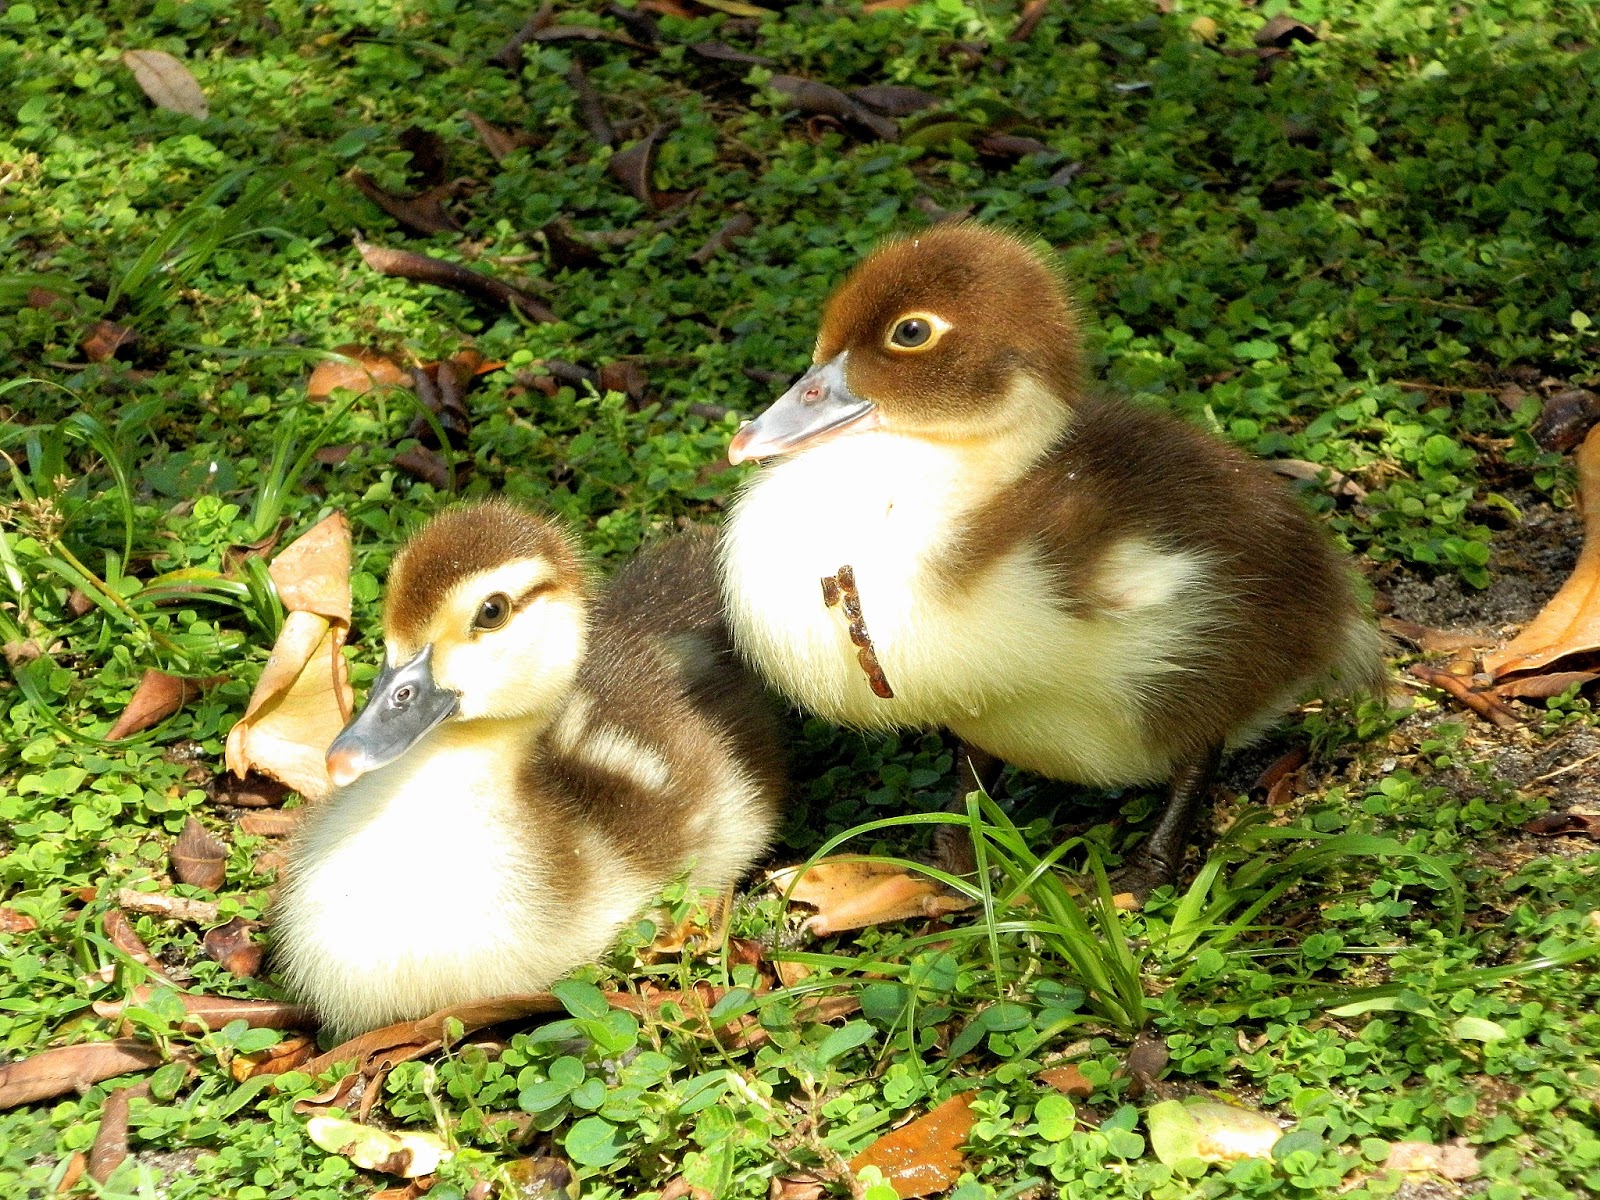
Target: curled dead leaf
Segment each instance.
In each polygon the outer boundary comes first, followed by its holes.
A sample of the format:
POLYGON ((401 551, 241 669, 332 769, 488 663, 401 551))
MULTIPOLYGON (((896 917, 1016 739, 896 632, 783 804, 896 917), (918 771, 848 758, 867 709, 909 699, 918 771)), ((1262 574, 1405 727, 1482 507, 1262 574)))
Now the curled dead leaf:
POLYGON ((148 1082, 117 1089, 108 1095, 102 1106, 99 1128, 87 1158, 88 1175, 96 1182, 104 1184, 113 1172, 128 1156, 129 1104, 133 1098, 147 1098, 151 1090, 148 1082))
POLYGON ((110 360, 125 346, 132 346, 137 340, 137 334, 132 330, 108 320, 102 319, 95 324, 79 343, 89 361, 98 363, 110 360))
POLYGON ((1086 1098, 1093 1094, 1095 1089, 1093 1084, 1077 1066, 1069 1064, 1060 1067, 1050 1068, 1039 1072, 1036 1078, 1065 1095, 1081 1098, 1086 1098))
POLYGON ((192 885, 210 891, 216 891, 225 880, 227 847, 210 833, 191 815, 186 821, 172 852, 171 858, 173 875, 178 882, 192 885))
POLYGON ((389 356, 373 349, 354 345, 340 345, 330 353, 341 357, 325 359, 314 368, 307 384, 307 396, 312 399, 325 399, 336 389, 344 389, 361 395, 381 386, 412 386, 411 374, 389 356))
MULTIPOLYGON (((187 1016, 178 1028, 187 1033, 201 1033, 218 1030, 232 1021, 244 1021, 248 1027, 287 1030, 316 1029, 318 1022, 310 1009, 304 1006, 275 1000, 244 999, 204 995, 182 991, 174 991, 187 1016)), ((116 1001, 94 1001, 92 1008, 96 1016, 112 1021, 120 1020, 127 1008, 145 1006, 156 989, 151 987, 142 985, 133 989, 125 999, 116 1001)))
POLYGON ((319 799, 332 790, 324 759, 328 747, 350 716, 354 696, 341 650, 349 627, 351 601, 349 587, 351 545, 348 523, 342 513, 333 513, 280 553, 269 570, 289 615, 243 715, 226 737, 226 765, 240 778, 253 768, 277 779, 310 799, 319 799))
POLYGON ((894 121, 873 111, 831 85, 795 76, 782 74, 771 76, 766 86, 785 98, 793 108, 804 114, 829 117, 855 126, 880 140, 893 141, 898 135, 898 127, 894 121))
POLYGON ((316 1042, 314 1036, 307 1034, 295 1034, 267 1049, 250 1054, 236 1054, 229 1065, 230 1072, 239 1083, 258 1075, 270 1075, 298 1069, 316 1053, 316 1042))
POLYGON ((34 918, 9 907, 0 906, 0 934, 17 934, 29 932, 37 928, 37 923, 34 918))
POLYGON ((189 679, 176 676, 152 668, 146 670, 123 712, 106 735, 107 740, 119 740, 150 728, 179 710, 185 703, 198 697, 204 689, 224 681, 226 677, 221 675, 200 679, 189 679))
POLYGON ((464 114, 478 136, 481 143, 498 164, 518 150, 532 144, 533 140, 529 135, 520 131, 508 132, 495 125, 471 110, 466 110, 464 114))
POLYGON ((0 1110, 85 1089, 106 1079, 160 1065, 164 1060, 158 1048, 136 1038, 121 1038, 111 1041, 84 1043, 50 1049, 28 1057, 0 1065, 0 1110))
POLYGON ((1600 425, 1590 431, 1575 456, 1584 516, 1584 544, 1572 574, 1545 607, 1506 647, 1483 656, 1484 668, 1495 682, 1512 673, 1539 670, 1568 656, 1600 650, 1600 425))
POLYGON ((443 207, 459 190, 459 181, 446 182, 409 196, 390 192, 364 171, 355 168, 346 175, 349 181, 369 199, 406 228, 423 235, 459 231, 462 225, 443 207))
POLYGON ((795 867, 769 873, 769 884, 776 892, 817 909, 802 928, 818 937, 891 921, 940 916, 972 907, 972 900, 950 892, 931 878, 912 875, 893 865, 846 859, 830 859, 817 863, 800 875, 802 868, 795 867))
POLYGON ((511 306, 535 322, 547 323, 559 320, 547 305, 505 282, 454 263, 411 252, 377 246, 357 238, 354 244, 366 264, 379 273, 453 290, 487 303, 511 306))
POLYGON ((223 925, 208 930, 203 939, 202 945, 207 957, 217 962, 232 975, 241 978, 253 978, 260 969, 264 954, 263 948, 251 935, 259 927, 257 923, 241 917, 236 917, 223 925))
POLYGON ((655 189, 653 181, 655 164, 659 147, 666 134, 674 127, 670 123, 657 127, 644 137, 627 148, 612 155, 608 164, 609 172, 630 191, 641 203, 658 212, 676 207, 691 197, 691 192, 660 192, 655 189))
POLYGON ((113 908, 106 911, 102 918, 102 927, 113 946, 130 958, 144 966, 158 979, 167 981, 165 970, 133 928, 125 913, 120 909, 113 908))
POLYGON ((288 836, 297 828, 305 811, 302 807, 290 810, 270 810, 243 814, 238 821, 238 826, 241 832, 258 836, 281 837, 288 836))

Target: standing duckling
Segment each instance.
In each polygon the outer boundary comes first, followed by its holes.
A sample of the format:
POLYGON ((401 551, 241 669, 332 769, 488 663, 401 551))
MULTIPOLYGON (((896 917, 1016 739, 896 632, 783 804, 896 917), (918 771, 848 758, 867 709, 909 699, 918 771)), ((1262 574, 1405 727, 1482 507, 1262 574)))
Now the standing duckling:
POLYGON ((567 532, 511 504, 490 501, 453 508, 432 519, 399 553, 390 572, 384 610, 386 660, 364 708, 331 745, 326 759, 337 790, 309 812, 293 843, 275 917, 276 948, 286 982, 336 1031, 353 1032, 471 1000, 542 989, 576 966, 596 959, 669 880, 688 870, 695 885, 719 890, 735 882, 769 844, 784 783, 776 724, 761 690, 732 654, 717 593, 714 538, 708 531, 678 535, 645 552, 593 598, 587 569, 567 532))
POLYGON ((727 519, 721 550, 722 586, 736 645, 780 691, 817 715, 863 729, 946 727, 963 742, 963 785, 990 784, 1005 761, 1051 778, 1103 787, 1171 781, 1170 802, 1121 875, 1122 887, 1141 896, 1175 878, 1193 818, 1224 746, 1250 740, 1319 683, 1356 691, 1382 687, 1382 640, 1357 598, 1351 570, 1326 535, 1261 464, 1172 417, 1085 392, 1075 311, 1050 263, 1022 239, 977 224, 942 225, 878 248, 828 300, 809 372, 731 441, 729 461, 780 458, 750 479, 727 519))

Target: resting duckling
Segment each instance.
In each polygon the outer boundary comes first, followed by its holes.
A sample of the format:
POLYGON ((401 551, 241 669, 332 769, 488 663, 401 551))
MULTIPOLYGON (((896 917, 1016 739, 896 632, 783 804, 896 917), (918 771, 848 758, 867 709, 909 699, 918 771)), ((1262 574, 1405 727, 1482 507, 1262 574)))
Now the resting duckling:
POLYGON ((1020 238, 976 224, 940 226, 878 248, 831 296, 824 313, 810 371, 731 441, 729 461, 780 458, 754 475, 734 504, 722 538, 722 586, 736 645, 773 685, 811 712, 866 730, 944 726, 965 744, 964 785, 991 784, 1005 761, 1055 779, 1106 787, 1171 781, 1171 801, 1120 877, 1124 888, 1141 895, 1175 877, 1193 815, 1224 746, 1250 740, 1312 688, 1332 678, 1349 690, 1382 686, 1381 639, 1358 599, 1350 569, 1325 534, 1263 466, 1175 418, 1085 392, 1075 311, 1049 262, 1020 238))
POLYGON ((733 655, 722 619, 710 531, 677 535, 636 558, 595 600, 583 561, 566 531, 508 503, 490 502, 452 508, 433 519, 400 552, 391 568, 384 610, 386 660, 364 709, 333 742, 326 759, 337 790, 309 813, 291 848, 275 919, 276 946, 286 982, 334 1029, 346 1033, 429 1013, 458 1002, 542 989, 577 965, 596 959, 669 880, 688 870, 695 885, 716 890, 733 884, 769 843, 784 780, 775 724, 761 690, 733 655))

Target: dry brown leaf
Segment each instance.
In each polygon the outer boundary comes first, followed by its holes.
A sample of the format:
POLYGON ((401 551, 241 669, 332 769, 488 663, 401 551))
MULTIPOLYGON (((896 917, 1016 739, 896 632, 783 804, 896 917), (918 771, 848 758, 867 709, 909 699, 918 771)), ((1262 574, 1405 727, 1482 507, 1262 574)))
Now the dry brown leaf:
POLYGON ((1391 1143, 1385 1165, 1394 1170, 1409 1172, 1426 1172, 1457 1181, 1472 1178, 1479 1173, 1480 1167, 1476 1153, 1469 1144, 1453 1141, 1442 1146, 1419 1142, 1401 1142, 1391 1143))
POLYGON ((1086 1098, 1094 1093, 1094 1086, 1076 1065, 1067 1065, 1047 1069, 1039 1072, 1036 1078, 1058 1091, 1071 1097, 1086 1098))
MULTIPOLYGON (((185 1033, 199 1033, 220 1029, 231 1021, 243 1020, 248 1027, 287 1030, 315 1029, 318 1023, 310 1009, 304 1006, 273 1000, 238 999, 177 991, 176 995, 188 1017, 179 1027, 185 1033)), ((96 1016, 112 1021, 120 1020, 126 1008, 146 1005, 155 990, 147 985, 133 988, 126 999, 118 1001, 96 1001, 91 1005, 96 1016)))
POLYGON ((281 837, 290 835, 298 826, 305 812, 303 808, 289 810, 270 810, 247 813, 239 818, 238 825, 241 832, 258 836, 281 837))
POLYGON ((746 213, 738 213, 726 221, 711 237, 689 256, 690 260, 698 265, 703 266, 719 252, 729 249, 735 241, 751 233, 755 227, 754 219, 746 213))
POLYGON ((393 1065, 428 1054, 442 1045, 447 1021, 459 1020, 465 1033, 507 1021, 565 1011, 560 1002, 552 993, 532 993, 502 997, 453 1006, 422 1018, 397 1023, 366 1032, 335 1047, 304 1064, 300 1069, 314 1077, 342 1062, 356 1061, 358 1074, 370 1074, 382 1064, 393 1065))
POLYGON ((867 1166, 877 1166, 902 1200, 936 1194, 947 1189, 956 1182, 965 1166, 965 1159, 960 1150, 976 1118, 970 1107, 977 1092, 964 1092, 952 1097, 927 1114, 883 1136, 850 1161, 851 1172, 858 1173, 867 1166))
POLYGON ((354 345, 340 345, 332 352, 352 361, 323 360, 314 368, 307 385, 308 398, 325 399, 336 389, 344 389, 361 395, 381 386, 413 386, 410 373, 388 356, 376 350, 354 345))
POLYGON ((612 155, 608 163, 608 168, 613 177, 624 184, 640 202, 658 212, 674 208, 690 198, 692 192, 660 192, 655 189, 653 181, 654 169, 660 143, 673 126, 669 124, 656 127, 643 138, 627 148, 612 155))
POLYGON ((322 520, 283 550, 272 562, 269 571, 285 608, 293 612, 309 612, 348 626, 351 614, 349 579, 351 560, 351 537, 348 521, 342 512, 335 512, 322 520))
POLYGON ((417 445, 395 454, 391 460, 395 466, 440 491, 453 491, 454 480, 448 463, 438 451, 425 446, 417 445))
POLYGON ((1303 22, 1286 14, 1280 14, 1271 18, 1257 30, 1254 39, 1258 47, 1286 47, 1295 42, 1315 42, 1320 39, 1315 29, 1303 22))
POLYGON ((0 1065, 0 1110, 81 1090, 107 1079, 160 1065, 165 1060, 154 1046, 135 1038, 121 1038, 112 1041, 85 1043, 50 1049, 23 1059, 0 1065))
POLYGON ((768 1200, 821 1200, 829 1191, 822 1176, 810 1173, 773 1178, 768 1200))
POLYGON ((57 1184, 54 1194, 61 1195, 70 1195, 84 1174, 87 1167, 87 1156, 81 1151, 76 1151, 68 1161, 67 1168, 57 1184))
POLYGON ((87 1158, 88 1175, 98 1183, 104 1184, 111 1174, 128 1156, 129 1101, 136 1097, 148 1097, 151 1085, 147 1082, 115 1090, 108 1095, 102 1106, 99 1128, 87 1158))
POLYGON ((253 978, 259 971, 264 955, 263 947, 251 937, 258 924, 241 917, 236 917, 225 924, 207 931, 201 943, 206 955, 236 977, 253 978))
POLYGON ((1328 466, 1297 459, 1267 459, 1267 466, 1278 475, 1299 481, 1324 486, 1331 495, 1348 497, 1358 502, 1365 500, 1368 494, 1367 490, 1349 476, 1328 466))
POLYGON ((290 790, 285 784, 256 772, 250 772, 241 780, 225 770, 212 778, 206 789, 212 801, 217 804, 237 807, 261 809, 276 808, 284 803, 290 790))
POLYGON ((216 891, 225 880, 227 847, 210 833, 191 815, 186 821, 172 852, 171 858, 172 872, 177 881, 211 891, 216 891))
POLYGON ((354 168, 347 175, 348 180, 369 199, 408 229, 425 236, 438 233, 460 231, 461 225, 444 207, 445 202, 451 199, 459 189, 459 181, 445 182, 410 196, 390 192, 364 171, 354 168))
POLYGON ((1492 636, 1473 631, 1439 630, 1393 616, 1386 616, 1379 619, 1380 627, 1384 632, 1408 642, 1426 652, 1451 653, 1490 645, 1494 640, 1492 636))
MULTIPOLYGON (((1544 403, 1539 416, 1529 431, 1542 450, 1566 452, 1579 444, 1600 419, 1600 395, 1587 389, 1578 388, 1564 390, 1549 397, 1544 403)), ((1510 406, 1514 411, 1524 393, 1517 389, 1520 394, 1510 406)), ((1508 397, 1502 392, 1501 400, 1504 404, 1508 397)))
POLYGON ((212 925, 218 922, 220 916, 218 903, 175 896, 160 892, 142 892, 129 888, 119 889, 117 896, 117 906, 127 911, 152 915, 199 925, 212 925))
POLYGON ((108 909, 102 917, 102 927, 112 945, 130 958, 144 966, 162 981, 169 982, 162 964, 154 956, 133 928, 126 915, 121 909, 108 909))
POLYGON ((91 362, 99 363, 113 359, 124 345, 131 346, 137 339, 137 334, 132 330, 108 320, 102 319, 95 324, 80 342, 80 347, 91 362))
POLYGON ((366 264, 379 273, 454 290, 489 303, 513 306, 533 321, 547 323, 558 321, 556 314, 543 302, 500 280, 451 262, 412 252, 377 246, 356 237, 353 243, 366 264))
POLYGON ((146 670, 122 714, 106 735, 108 740, 116 740, 130 736, 153 726, 179 710, 187 702, 198 697, 203 689, 224 681, 226 676, 214 676, 203 679, 186 679, 153 669, 146 670))
POLYGON ((1499 683, 1493 689, 1494 693, 1502 698, 1545 699, 1561 695, 1569 688, 1575 685, 1582 687, 1600 678, 1600 672, 1590 671, 1560 671, 1546 674, 1518 676, 1499 683))
POLYGON ((497 163, 502 161, 517 150, 532 143, 532 138, 521 132, 510 133, 491 123, 471 110, 465 110, 465 116, 477 134, 481 142, 497 163))
POLYGON ((1569 655, 1600 650, 1600 425, 1591 431, 1575 455, 1584 512, 1585 541, 1576 566, 1560 590, 1508 646, 1484 656, 1484 667, 1494 681, 1513 672, 1537 670, 1569 655))
POLYGON ((132 50, 122 54, 122 61, 131 70, 144 93, 157 107, 203 120, 208 119, 209 111, 203 91, 186 66, 171 54, 158 50, 132 50))
POLYGON ((0 907, 0 933, 9 934, 18 934, 32 931, 37 928, 37 923, 34 918, 8 907, 0 907))
POLYGON ((1544 814, 1525 823, 1522 827, 1523 831, 1539 836, 1579 835, 1588 837, 1592 841, 1600 842, 1600 815, 1568 810, 1544 814))
POLYGON ((1013 42, 1025 42, 1031 37, 1049 7, 1051 0, 1028 0, 1019 16, 1018 23, 1006 40, 1013 42))
POLYGON ((342 513, 333 513, 279 554, 269 570, 289 614, 244 714, 227 736, 226 765, 241 778, 252 768, 274 777, 313 801, 327 795, 332 787, 324 761, 326 750, 350 716, 353 697, 341 648, 348 633, 351 603, 349 581, 351 547, 349 525, 342 513))
POLYGON ((899 129, 894 121, 873 111, 830 85, 796 76, 780 74, 772 76, 766 86, 785 97, 793 107, 804 114, 825 116, 855 125, 881 140, 892 141, 898 136, 899 129))
POLYGON ((242 1082, 257 1075, 270 1075, 298 1069, 316 1054, 316 1038, 309 1034, 295 1034, 264 1050, 250 1054, 236 1054, 229 1065, 230 1072, 237 1081, 242 1082))
POLYGON ((796 882, 799 866, 769 873, 769 883, 779 893, 818 910, 804 924, 804 929, 818 937, 891 921, 940 916, 972 907, 971 899, 948 892, 941 884, 927 877, 910 875, 900 868, 883 864, 844 859, 819 861, 796 882))

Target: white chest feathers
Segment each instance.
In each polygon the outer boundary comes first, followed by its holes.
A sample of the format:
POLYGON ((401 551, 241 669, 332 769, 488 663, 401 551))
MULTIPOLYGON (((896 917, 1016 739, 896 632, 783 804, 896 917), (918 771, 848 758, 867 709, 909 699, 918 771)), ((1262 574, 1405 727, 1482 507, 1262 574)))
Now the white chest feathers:
POLYGON ((515 806, 516 763, 476 742, 448 738, 440 731, 390 767, 366 775, 312 810, 291 851, 291 873, 282 890, 275 916, 275 943, 288 984, 336 1028, 348 1031, 424 1014, 463 1000, 541 989, 573 967, 599 956, 642 900, 640 883, 623 878, 597 879, 577 912, 550 895, 550 880, 579 872, 582 861, 611 862, 604 848, 579 837, 577 864, 543 860, 515 806))
POLYGON ((957 448, 883 433, 838 437, 761 470, 736 502, 723 537, 723 585, 730 621, 742 650, 783 694, 822 717, 863 728, 944 727, 1007 761, 1059 778, 1103 784, 1158 780, 1171 766, 1148 742, 1130 699, 1182 665, 1203 629, 1208 572, 1199 557, 1130 539, 1107 554, 1096 591, 1116 599, 1115 607, 1087 615, 1069 615, 1035 543, 1026 539, 956 588, 934 570, 960 533, 965 515, 992 495, 998 481, 957 448), (842 607, 825 605, 821 581, 848 564, 854 572, 864 622, 893 699, 876 696, 859 661, 842 607))

